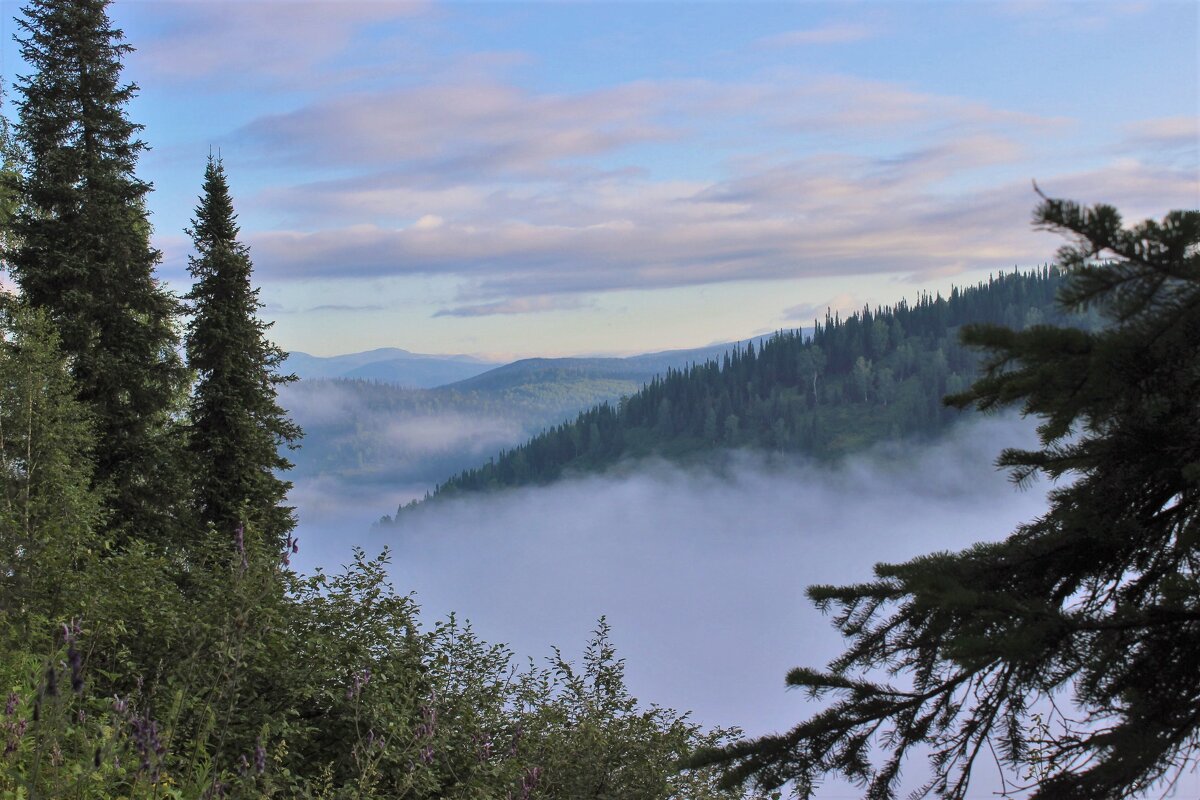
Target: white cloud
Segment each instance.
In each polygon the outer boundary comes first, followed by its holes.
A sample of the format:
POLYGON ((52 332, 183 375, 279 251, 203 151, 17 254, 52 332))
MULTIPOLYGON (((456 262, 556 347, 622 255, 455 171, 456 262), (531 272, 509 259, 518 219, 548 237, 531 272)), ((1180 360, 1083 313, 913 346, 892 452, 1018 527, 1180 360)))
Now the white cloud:
POLYGON ((440 216, 432 214, 427 214, 422 216, 414 223, 413 227, 417 229, 432 229, 440 227, 445 223, 445 219, 440 216))

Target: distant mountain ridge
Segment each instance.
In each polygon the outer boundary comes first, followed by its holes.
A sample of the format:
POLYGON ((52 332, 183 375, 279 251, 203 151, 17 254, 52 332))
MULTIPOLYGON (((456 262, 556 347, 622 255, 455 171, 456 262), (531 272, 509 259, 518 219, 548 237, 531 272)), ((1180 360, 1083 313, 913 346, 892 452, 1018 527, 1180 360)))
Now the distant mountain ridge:
POLYGON ((466 379, 494 368, 497 364, 466 355, 435 355, 414 353, 399 348, 389 347, 356 353, 326 357, 315 356, 297 351, 290 352, 282 368, 297 374, 301 379, 336 378, 374 380, 412 388, 431 388, 466 379))
POLYGON ((420 487, 421 493, 446 477, 577 415, 583 409, 631 395, 669 369, 681 369, 744 344, 732 343, 690 349, 656 352, 621 358, 591 357, 526 359, 499 366, 461 356, 421 356, 392 347, 324 359, 294 352, 285 366, 300 375, 300 382, 283 387, 280 401, 306 433, 302 449, 293 455, 297 477, 337 476, 377 484, 420 487), (473 371, 460 380, 435 382, 448 363, 449 368, 473 371), (414 375, 413 367, 434 365, 433 369, 414 375), (422 375, 431 385, 420 386, 422 375))
POLYGON ((402 387, 426 389, 445 388, 457 391, 491 391, 532 383, 546 383, 561 378, 572 379, 589 378, 641 383, 671 368, 680 368, 690 363, 701 363, 748 341, 763 341, 764 336, 753 339, 717 344, 699 348, 661 351, 625 357, 595 357, 529 358, 503 364, 461 354, 444 355, 414 353, 397 347, 388 347, 341 355, 322 357, 298 351, 290 351, 282 369, 295 373, 301 380, 336 379, 379 381, 402 387))
MULTIPOLYGON (((698 348, 662 351, 623 357, 588 357, 528 358, 515 361, 440 388, 462 392, 479 391, 495 391, 522 385, 583 379, 599 379, 637 384, 643 383, 672 369, 681 369, 693 364, 699 364, 721 356, 732 349, 751 343, 761 344, 768 336, 760 336, 750 339, 698 348)), ((630 390, 635 390, 641 386, 633 386, 630 390)))

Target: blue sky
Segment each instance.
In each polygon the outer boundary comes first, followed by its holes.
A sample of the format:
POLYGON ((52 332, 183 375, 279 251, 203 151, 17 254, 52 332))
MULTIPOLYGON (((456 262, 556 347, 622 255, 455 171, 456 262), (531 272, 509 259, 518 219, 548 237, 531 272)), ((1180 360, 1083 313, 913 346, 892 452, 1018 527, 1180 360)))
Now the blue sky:
MULTIPOLYGON (((991 271, 1045 263, 1060 242, 1029 227, 1034 178, 1048 194, 1116 205, 1132 219, 1200 205, 1200 22, 1196 4, 1063 2, 615 3, 184 2, 116 0, 110 12, 134 48, 124 75, 142 88, 130 111, 152 147, 139 171, 156 186, 151 205, 164 276, 176 289, 186 289, 187 227, 210 147, 223 155, 276 340, 285 348, 327 355, 382 346, 496 357, 628 352, 702 345, 806 323, 829 306, 845 310, 976 280, 991 271)), ((11 39, 19 4, 4 0, 5 81, 23 70, 11 39)))

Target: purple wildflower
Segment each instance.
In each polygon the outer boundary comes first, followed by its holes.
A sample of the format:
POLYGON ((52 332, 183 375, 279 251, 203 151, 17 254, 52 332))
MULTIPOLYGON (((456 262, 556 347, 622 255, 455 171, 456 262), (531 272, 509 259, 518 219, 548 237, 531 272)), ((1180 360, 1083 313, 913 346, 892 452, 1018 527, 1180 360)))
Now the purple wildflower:
POLYGON ((256 773, 263 774, 266 769, 266 752, 260 740, 256 745, 254 751, 254 765, 256 773))
POLYGON ((62 623, 63 642, 69 645, 73 644, 82 633, 82 628, 80 623, 77 619, 73 618, 67 623, 62 623))
POLYGON ((160 739, 157 724, 147 716, 134 718, 130 723, 133 743, 140 758, 140 771, 149 773, 152 780, 157 780, 157 762, 165 755, 166 751, 160 739))
POLYGON ((10 717, 14 716, 20 701, 19 695, 15 692, 10 692, 5 707, 4 713, 6 717, 10 717))
POLYGON ((289 531, 284 546, 282 556, 282 563, 285 567, 290 566, 290 559, 291 555, 298 553, 298 539, 289 531))
POLYGON ((432 764, 434 760, 434 750, 432 745, 427 744, 420 750, 419 755, 420 760, 425 764, 428 765, 432 764))
POLYGON ((369 683, 371 676, 370 670, 365 668, 361 672, 353 678, 352 685, 346 689, 346 699, 349 700, 356 698, 361 694, 363 688, 369 683))
POLYGON ((421 706, 420 711, 422 722, 417 725, 413 732, 417 738, 432 738, 436 732, 437 716, 436 709, 430 706, 421 706))
POLYGON ((84 685, 82 670, 82 658, 79 652, 72 643, 68 646, 67 661, 71 674, 71 682, 72 690, 77 694, 82 694, 84 685))

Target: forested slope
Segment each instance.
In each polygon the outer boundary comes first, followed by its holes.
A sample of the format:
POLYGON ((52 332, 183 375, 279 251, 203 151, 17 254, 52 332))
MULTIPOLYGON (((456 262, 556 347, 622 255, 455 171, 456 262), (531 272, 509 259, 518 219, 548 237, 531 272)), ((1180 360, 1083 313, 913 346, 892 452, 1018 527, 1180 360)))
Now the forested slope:
POLYGON ((475 468, 453 476, 437 487, 434 496, 554 481, 565 473, 599 470, 626 458, 653 455, 677 458, 720 448, 752 447, 801 452, 820 457, 836 456, 878 441, 935 434, 961 414, 942 405, 941 397, 964 389, 977 376, 978 356, 958 342, 958 329, 968 323, 997 323, 1019 328, 1040 324, 1092 325, 1093 321, 1078 316, 1067 320, 1053 302, 1063 276, 1056 267, 1034 271, 1000 275, 970 288, 953 290, 948 297, 924 295, 911 305, 903 301, 890 308, 864 309, 847 317, 827 316, 808 337, 794 331, 782 331, 756 347, 753 342, 728 352, 723 358, 668 372, 617 403, 602 403, 475 468))
MULTIPOLYGON (((472 378, 433 388, 410 388, 386 381, 325 376, 301 358, 300 363, 309 373, 281 390, 281 401, 306 433, 304 448, 295 455, 297 477, 336 476, 379 484, 431 486, 446 476, 475 465, 504 448, 513 447, 544 430, 574 418, 582 410, 635 393, 655 376, 721 355, 738 344, 726 343, 702 348, 659 352, 626 357, 531 358, 496 367, 472 378)), ((379 351, 316 361, 349 363, 374 356, 379 351)))

